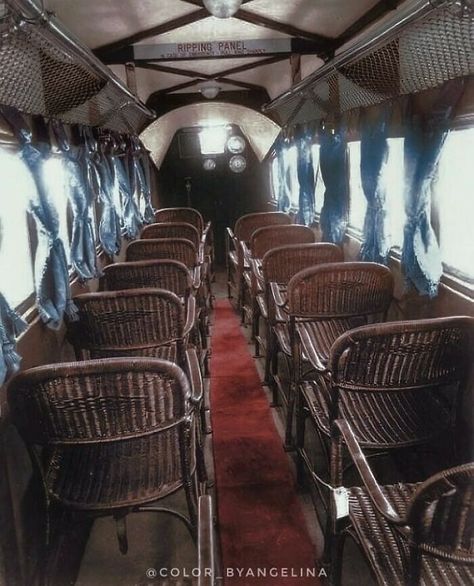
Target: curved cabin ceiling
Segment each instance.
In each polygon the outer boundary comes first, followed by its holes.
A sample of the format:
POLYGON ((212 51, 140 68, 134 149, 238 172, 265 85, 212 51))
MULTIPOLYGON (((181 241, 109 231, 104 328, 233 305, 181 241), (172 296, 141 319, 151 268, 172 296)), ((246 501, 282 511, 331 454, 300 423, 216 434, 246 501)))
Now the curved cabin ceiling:
POLYGON ((207 79, 217 79, 222 93, 234 91, 251 92, 257 90, 272 99, 321 66, 338 48, 381 17, 401 4, 401 0, 359 0, 355 3, 342 0, 243 0, 241 8, 231 19, 220 19, 210 16, 200 0, 142 0, 134 2, 126 0, 44 0, 45 8, 54 12, 67 28, 107 63, 122 80, 126 80, 125 62, 134 62, 138 97, 145 102, 152 96, 151 106, 171 94, 184 93, 197 95, 199 83, 207 79), (190 47, 208 47, 214 41, 212 57, 203 59, 203 52, 183 53, 183 45, 190 47), (216 58, 216 46, 221 57, 216 58))
POLYGON ((215 102, 199 103, 175 109, 159 118, 146 128, 140 137, 146 147, 151 153, 154 163, 159 167, 175 134, 180 128, 206 126, 218 126, 228 124, 238 125, 249 142, 259 160, 263 160, 276 138, 280 130, 279 126, 265 116, 249 108, 232 104, 215 102))

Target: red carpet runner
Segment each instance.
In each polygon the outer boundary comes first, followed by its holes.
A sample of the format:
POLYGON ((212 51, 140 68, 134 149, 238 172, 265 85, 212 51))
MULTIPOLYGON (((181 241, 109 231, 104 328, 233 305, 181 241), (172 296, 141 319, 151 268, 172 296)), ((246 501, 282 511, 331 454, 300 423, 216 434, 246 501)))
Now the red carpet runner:
POLYGON ((281 440, 274 425, 268 403, 246 341, 240 330, 238 319, 227 300, 217 300, 212 341, 211 390, 213 437, 217 493, 217 502, 225 584, 267 586, 298 586, 320 583, 315 576, 313 548, 295 492, 295 484, 281 440))

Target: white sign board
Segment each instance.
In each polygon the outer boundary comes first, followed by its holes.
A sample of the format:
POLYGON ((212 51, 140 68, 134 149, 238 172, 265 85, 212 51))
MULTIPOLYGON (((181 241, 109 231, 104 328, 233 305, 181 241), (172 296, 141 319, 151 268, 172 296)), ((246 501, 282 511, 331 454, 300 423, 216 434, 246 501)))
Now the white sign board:
POLYGON ((212 57, 254 56, 281 53, 291 53, 291 38, 286 39, 252 40, 213 41, 201 42, 188 42, 150 45, 144 44, 138 44, 133 47, 135 60, 159 60, 194 59, 212 57))

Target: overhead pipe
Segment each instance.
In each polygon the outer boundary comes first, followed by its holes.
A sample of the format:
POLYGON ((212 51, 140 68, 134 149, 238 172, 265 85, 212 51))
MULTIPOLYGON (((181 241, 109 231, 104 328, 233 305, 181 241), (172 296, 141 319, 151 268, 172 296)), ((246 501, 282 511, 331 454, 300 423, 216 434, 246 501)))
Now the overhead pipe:
POLYGON ((353 42, 349 41, 334 58, 288 90, 261 108, 264 113, 281 106, 287 101, 299 93, 304 100, 306 91, 327 76, 342 67, 363 56, 382 41, 387 41, 396 36, 400 30, 422 18, 436 8, 447 2, 444 0, 407 0, 394 14, 368 31, 361 34, 353 42))
POLYGON ((130 102, 132 102, 143 114, 149 118, 154 118, 157 116, 139 100, 112 71, 95 56, 92 51, 66 29, 53 13, 47 12, 44 7, 33 0, 5 0, 6 3, 22 18, 27 22, 32 23, 37 23, 47 27, 51 33, 55 36, 70 53, 84 64, 96 74, 110 82, 122 92, 130 102))

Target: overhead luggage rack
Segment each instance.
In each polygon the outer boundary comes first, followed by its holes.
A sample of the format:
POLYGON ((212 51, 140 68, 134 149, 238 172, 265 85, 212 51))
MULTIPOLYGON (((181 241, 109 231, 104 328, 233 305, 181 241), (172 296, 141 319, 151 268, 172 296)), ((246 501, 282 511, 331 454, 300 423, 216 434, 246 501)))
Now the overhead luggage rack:
POLYGON ((45 11, 32 0, 7 0, 4 12, 0 17, 0 75, 2 82, 0 89, 0 104, 12 106, 25 113, 58 118, 64 122, 103 127, 120 132, 138 133, 154 115, 139 99, 132 94, 122 82, 83 45, 66 32, 54 15, 45 11))
POLYGON ((326 118, 344 113, 355 108, 371 106, 393 98, 422 91, 439 86, 446 81, 474 73, 474 15, 472 7, 465 1, 408 0, 394 13, 369 30, 341 51, 328 63, 263 108, 265 112, 274 114, 284 126, 326 118))

